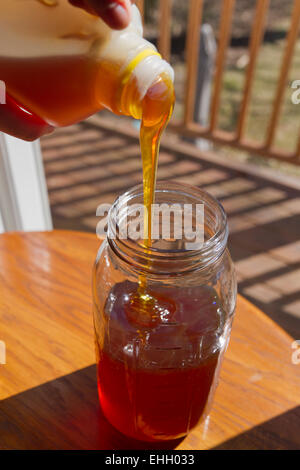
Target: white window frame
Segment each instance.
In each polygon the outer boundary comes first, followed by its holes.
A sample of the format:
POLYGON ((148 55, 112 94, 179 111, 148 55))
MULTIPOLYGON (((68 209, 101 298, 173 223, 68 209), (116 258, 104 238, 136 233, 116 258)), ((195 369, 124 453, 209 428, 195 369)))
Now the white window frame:
POLYGON ((4 231, 4 226, 1 213, 0 211, 0 233, 3 233, 4 231))
POLYGON ((53 229, 52 221, 40 144, 39 140, 32 143, 25 142, 0 132, 0 232, 20 230, 27 231, 44 231, 53 229))

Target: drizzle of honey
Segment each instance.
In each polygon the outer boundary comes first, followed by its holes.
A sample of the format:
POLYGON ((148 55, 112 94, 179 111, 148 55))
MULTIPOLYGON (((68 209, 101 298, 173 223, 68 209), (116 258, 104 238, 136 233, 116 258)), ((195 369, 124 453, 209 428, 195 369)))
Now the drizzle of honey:
POLYGON ((145 241, 146 247, 150 247, 151 243, 151 234, 152 228, 151 224, 152 206, 154 202, 155 189, 159 149, 161 137, 171 117, 173 111, 175 98, 173 84, 170 78, 166 76, 161 76, 154 86, 150 88, 143 102, 143 110, 142 123, 140 137, 143 166, 144 202, 146 208, 145 233, 145 241))
MULTIPOLYGON (((175 99, 174 88, 172 81, 168 76, 161 76, 159 80, 149 89, 143 102, 142 110, 142 122, 140 134, 140 140, 143 170, 144 204, 145 208, 144 231, 144 249, 149 252, 152 242, 152 206, 155 201, 155 190, 159 151, 161 137, 171 117, 173 111, 175 99)), ((131 298, 129 315, 136 317, 137 323, 144 322, 149 326, 153 326, 161 320, 162 311, 171 313, 173 309, 170 298, 165 301, 149 291, 147 287, 147 277, 142 273, 139 278, 139 286, 137 291, 131 298), (162 304, 168 305, 162 308, 162 304)), ((139 337, 144 341, 144 336, 142 332, 139 337)), ((149 259, 148 264, 152 263, 149 259)))

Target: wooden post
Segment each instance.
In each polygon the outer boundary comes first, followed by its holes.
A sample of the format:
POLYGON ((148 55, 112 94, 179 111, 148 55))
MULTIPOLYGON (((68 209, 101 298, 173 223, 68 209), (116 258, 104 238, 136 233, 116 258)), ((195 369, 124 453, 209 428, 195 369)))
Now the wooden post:
POLYGON ((286 49, 283 61, 281 68, 279 81, 275 98, 266 141, 266 148, 269 149, 272 147, 280 116, 283 103, 284 95, 288 79, 288 76, 293 57, 294 50, 298 36, 299 29, 300 23, 300 0, 294 0, 294 7, 292 15, 292 21, 289 33, 287 39, 286 49))
POLYGON ((160 27, 158 48, 164 59, 168 61, 170 60, 171 50, 171 26, 172 4, 172 0, 160 0, 159 7, 160 27))
POLYGON ((231 26, 233 13, 235 4, 235 0, 223 0, 223 7, 222 11, 221 20, 219 42, 217 58, 216 65, 216 72, 214 88, 214 92, 212 102, 211 111, 210 130, 212 133, 216 129, 218 121, 220 99, 222 86, 224 67, 225 66, 226 54, 230 38, 231 26))
POLYGON ((296 153, 296 157, 299 165, 300 163, 300 131, 299 133, 299 137, 297 145, 296 153))
POLYGON ((145 9, 144 0, 136 0, 136 2, 135 2, 137 7, 138 7, 141 14, 141 16, 144 23, 145 17, 145 9))
POLYGON ((194 113, 194 106, 196 94, 197 75, 198 65, 198 60, 200 41, 200 25, 202 21, 202 16, 204 0, 190 0, 190 6, 187 33, 186 55, 187 65, 187 75, 185 101, 184 123, 186 127, 193 121, 194 113))
POLYGON ((263 37, 265 28, 265 21, 270 1, 271 0, 257 0, 256 13, 254 19, 251 38, 249 52, 249 64, 248 66, 243 97, 237 128, 237 141, 241 140, 243 137, 250 100, 258 54, 263 37))

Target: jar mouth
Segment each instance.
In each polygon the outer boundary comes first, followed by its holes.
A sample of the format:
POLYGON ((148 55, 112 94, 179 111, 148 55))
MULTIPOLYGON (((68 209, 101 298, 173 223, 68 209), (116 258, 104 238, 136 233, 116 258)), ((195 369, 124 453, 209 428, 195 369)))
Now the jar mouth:
MULTIPOLYGON (((203 208, 203 214, 201 219, 203 238, 199 243, 190 243, 186 240, 173 238, 156 240, 149 246, 144 242, 144 238, 133 239, 130 235, 124 238, 124 221, 131 214, 131 209, 143 205, 143 185, 137 185, 116 199, 110 211, 108 219, 108 231, 107 236, 109 244, 118 256, 140 270, 164 273, 170 271, 170 262, 177 263, 178 271, 187 270, 204 267, 219 259, 224 252, 227 244, 228 234, 227 216, 222 205, 210 194, 197 187, 170 181, 161 181, 156 184, 155 195, 155 201, 156 207, 166 203, 169 207, 198 207, 203 208)), ((181 218, 185 220, 186 212, 181 218)))

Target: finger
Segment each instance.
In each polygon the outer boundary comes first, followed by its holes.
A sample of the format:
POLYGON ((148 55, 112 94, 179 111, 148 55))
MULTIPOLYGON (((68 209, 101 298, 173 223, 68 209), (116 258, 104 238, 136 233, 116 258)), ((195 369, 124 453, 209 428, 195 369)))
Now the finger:
POLYGON ((18 138, 28 141, 32 141, 40 137, 53 131, 54 129, 36 115, 24 109, 13 99, 8 94, 6 97, 6 104, 0 104, 0 131, 4 132, 18 138))
POLYGON ((93 14, 100 16, 111 28, 116 29, 123 29, 129 25, 131 18, 131 0, 69 0, 72 5, 76 6, 81 7, 93 14))

